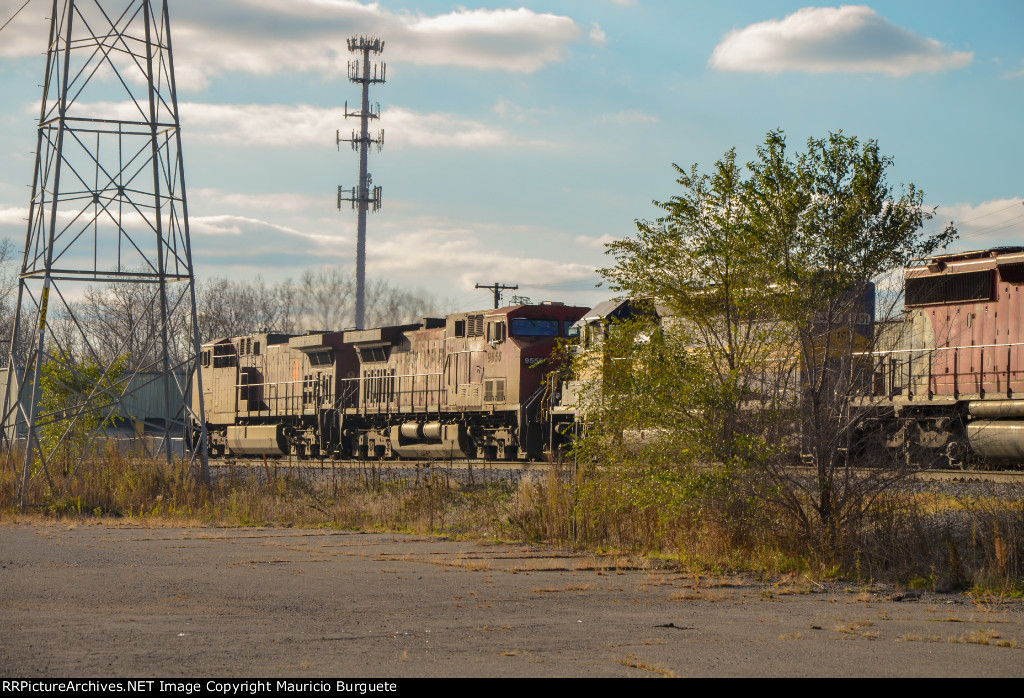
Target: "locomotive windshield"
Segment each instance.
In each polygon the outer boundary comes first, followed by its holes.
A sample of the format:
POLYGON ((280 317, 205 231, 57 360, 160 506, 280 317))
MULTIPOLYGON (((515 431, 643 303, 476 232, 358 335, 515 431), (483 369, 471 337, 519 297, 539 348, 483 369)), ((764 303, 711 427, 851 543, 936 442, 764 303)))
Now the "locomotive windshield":
POLYGON ((541 319, 519 318, 513 318, 511 321, 511 335, 518 337, 555 337, 559 336, 559 323, 557 320, 541 319))

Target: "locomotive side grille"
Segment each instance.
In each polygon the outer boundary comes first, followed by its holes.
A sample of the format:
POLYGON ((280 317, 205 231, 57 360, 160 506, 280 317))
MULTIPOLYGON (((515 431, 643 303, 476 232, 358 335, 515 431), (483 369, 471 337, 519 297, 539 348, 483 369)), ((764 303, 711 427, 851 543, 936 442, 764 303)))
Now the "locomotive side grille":
POLYGON ((468 327, 468 337, 479 337, 484 335, 484 315, 471 315, 467 317, 468 327))
POLYGON ((312 366, 328 366, 334 363, 333 351, 327 351, 313 352, 309 354, 309 361, 312 366))
POLYGON ((993 279, 992 270, 934 276, 908 278, 906 284, 905 305, 910 306, 992 300, 993 296, 993 279))
POLYGON ((1003 265, 999 266, 999 272, 1001 280, 1006 283, 1017 284, 1024 283, 1024 263, 1003 265))

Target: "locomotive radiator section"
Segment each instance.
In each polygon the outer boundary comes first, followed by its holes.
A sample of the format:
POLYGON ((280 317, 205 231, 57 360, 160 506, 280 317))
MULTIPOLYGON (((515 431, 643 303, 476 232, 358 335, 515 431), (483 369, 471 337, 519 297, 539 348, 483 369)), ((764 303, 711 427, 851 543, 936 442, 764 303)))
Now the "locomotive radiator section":
POLYGON ((889 404, 897 427, 889 443, 908 443, 946 458, 951 466, 964 465, 968 455, 999 463, 1024 464, 1024 305, 1021 294, 1024 289, 1024 247, 1008 247, 930 257, 906 270, 905 316, 901 322, 889 324, 875 347, 874 404, 889 404))

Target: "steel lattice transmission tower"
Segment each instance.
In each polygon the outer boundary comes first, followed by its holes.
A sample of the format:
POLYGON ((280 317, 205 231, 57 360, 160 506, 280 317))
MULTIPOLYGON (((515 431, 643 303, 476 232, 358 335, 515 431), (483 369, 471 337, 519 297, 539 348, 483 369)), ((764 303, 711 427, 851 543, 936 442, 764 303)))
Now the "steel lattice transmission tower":
POLYGON ((357 254, 356 275, 357 285, 355 323, 357 328, 364 329, 365 313, 366 219, 368 210, 378 211, 381 205, 381 187, 372 185, 372 178, 368 171, 368 150, 374 144, 379 152, 383 145, 384 133, 381 129, 375 138, 369 135, 369 121, 380 117, 379 103, 373 108, 369 101, 369 85, 385 82, 386 64, 371 64, 370 55, 383 52, 384 42, 378 38, 361 36, 348 39, 348 49, 353 53, 363 55, 348 63, 349 80, 362 85, 361 111, 349 112, 346 100, 345 107, 345 117, 356 117, 361 120, 359 133, 353 130, 351 138, 341 139, 339 130, 337 134, 338 147, 342 141, 349 142, 354 150, 358 150, 360 157, 359 185, 350 190, 338 189, 338 206, 340 211, 342 201, 350 201, 358 213, 357 254))
POLYGON ((194 374, 201 395, 196 359, 199 353, 194 281, 167 0, 53 0, 29 217, 9 364, 24 371, 16 390, 9 389, 4 398, 5 432, 10 449, 18 442, 10 435, 28 433, 20 495, 23 505, 31 478, 46 476, 52 496, 66 490, 81 467, 97 452, 97 438, 113 416, 132 417, 143 394, 165 417, 156 427, 150 455, 163 451, 169 464, 178 449, 171 436, 183 436, 181 451, 207 475, 203 408, 194 413, 185 396, 194 374), (183 448, 193 441, 199 448, 183 448))

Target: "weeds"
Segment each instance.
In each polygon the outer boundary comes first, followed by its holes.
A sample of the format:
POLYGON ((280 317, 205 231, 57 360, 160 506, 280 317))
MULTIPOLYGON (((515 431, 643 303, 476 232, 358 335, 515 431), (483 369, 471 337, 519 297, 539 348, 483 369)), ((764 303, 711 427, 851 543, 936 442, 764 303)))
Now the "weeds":
MULTIPOLYGON (((966 497, 886 493, 860 521, 837 532, 831 556, 824 556, 817 544, 795 536, 784 512, 767 505, 752 507, 715 493, 674 500, 656 496, 652 483, 635 482, 665 472, 554 468, 542 477, 472 486, 461 483, 442 468, 432 468, 414 478, 403 478, 377 463, 363 469, 219 468, 208 487, 184 463, 156 461, 114 450, 73 472, 50 472, 51 478, 31 478, 27 500, 41 503, 30 510, 45 517, 83 519, 100 517, 163 525, 292 526, 379 530, 538 542, 594 552, 579 568, 605 574, 670 566, 697 580, 691 593, 675 596, 679 600, 722 600, 730 597, 701 588, 700 578, 743 570, 777 580, 760 598, 826 590, 813 576, 825 580, 845 576, 866 591, 877 580, 901 581, 918 591, 968 590, 977 600, 987 602, 1024 598, 1024 487, 966 497)), ((0 462, 0 522, 17 520, 25 514, 16 504, 21 470, 17 463, 0 462)), ((462 560, 453 564, 486 572, 491 562, 462 560)), ((515 570, 547 569, 545 561, 519 562, 515 570)))

